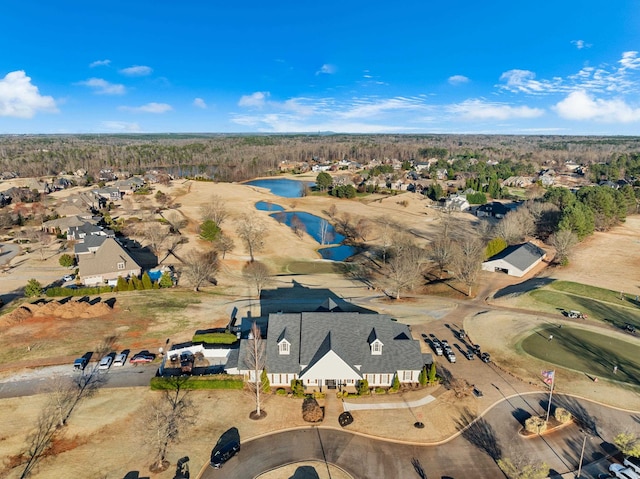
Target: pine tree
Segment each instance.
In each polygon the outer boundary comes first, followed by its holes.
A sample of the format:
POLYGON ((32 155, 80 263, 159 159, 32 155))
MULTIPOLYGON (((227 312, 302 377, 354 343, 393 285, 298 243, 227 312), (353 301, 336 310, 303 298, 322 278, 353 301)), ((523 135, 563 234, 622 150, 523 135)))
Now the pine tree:
POLYGON ((147 290, 152 289, 153 285, 150 277, 146 271, 142 276, 142 280, 141 281, 143 289, 147 290))
POLYGON ((436 380, 437 371, 436 368, 436 364, 435 362, 436 361, 432 362, 429 369, 428 378, 428 382, 429 384, 433 384, 436 380))

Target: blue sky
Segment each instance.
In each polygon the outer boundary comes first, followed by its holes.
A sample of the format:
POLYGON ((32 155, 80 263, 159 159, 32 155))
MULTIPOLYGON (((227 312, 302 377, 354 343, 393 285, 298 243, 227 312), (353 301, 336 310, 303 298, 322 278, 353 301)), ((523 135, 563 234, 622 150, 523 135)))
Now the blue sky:
POLYGON ((0 134, 29 133, 286 132, 412 133, 581 134, 640 135, 640 3, 636 0, 525 2, 496 0, 489 2, 405 0, 392 7, 390 2, 369 1, 273 2, 198 0, 64 0, 6 0, 3 4, 3 27, 0 31, 0 134))

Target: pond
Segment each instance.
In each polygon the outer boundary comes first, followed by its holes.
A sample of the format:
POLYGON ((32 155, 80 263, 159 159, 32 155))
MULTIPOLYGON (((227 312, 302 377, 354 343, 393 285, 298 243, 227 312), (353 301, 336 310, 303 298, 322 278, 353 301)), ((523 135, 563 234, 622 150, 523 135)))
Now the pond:
POLYGON ((341 245, 332 247, 320 248, 318 251, 321 255, 323 259, 335 261, 343 261, 350 257, 354 255, 358 252, 357 248, 347 245, 341 245))
POLYGON ((263 211, 284 211, 284 207, 281 206, 277 204, 266 201, 260 201, 255 204, 255 208, 258 210, 263 211))
POLYGON ((340 244, 346 237, 337 233, 332 225, 325 220, 312 214, 304 212, 277 212, 270 215, 280 223, 284 223, 295 231, 299 230, 308 234, 314 238, 319 243, 323 245, 330 244, 340 244))
POLYGON ((289 198, 303 197, 303 188, 305 184, 311 188, 316 184, 313 182, 279 178, 280 179, 262 179, 249 181, 243 184, 269 189, 273 195, 289 198))

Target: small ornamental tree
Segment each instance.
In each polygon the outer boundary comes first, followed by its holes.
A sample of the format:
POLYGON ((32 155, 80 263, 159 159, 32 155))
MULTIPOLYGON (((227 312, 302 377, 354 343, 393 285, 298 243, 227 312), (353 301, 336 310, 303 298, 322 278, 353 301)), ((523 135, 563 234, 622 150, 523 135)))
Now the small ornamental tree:
POLYGON ((561 407, 557 407, 554 412, 554 418, 559 422, 563 424, 568 422, 571 421, 572 417, 571 413, 567 410, 566 409, 561 407))
POLYGON ((426 366, 423 366, 423 367, 420 372, 418 380, 420 385, 423 386, 425 386, 426 385, 428 381, 427 374, 426 366))
POLYGON ((624 432, 616 435, 613 442, 616 446, 623 454, 636 457, 640 457, 640 438, 633 433, 628 432, 624 432))
POLYGON ((363 379, 359 381, 357 386, 358 388, 358 394, 361 395, 365 395, 369 393, 369 387, 368 380, 364 379, 363 379))
POLYGON ((173 281, 169 272, 164 272, 161 277, 159 281, 159 284, 160 288, 168 288, 173 286, 173 281))
POLYGON ((144 272, 142 276, 142 280, 141 281, 143 289, 147 290, 152 289, 153 285, 150 277, 148 273, 144 272))
POLYGON ((119 276, 117 282, 117 290, 121 292, 123 291, 127 291, 128 289, 128 284, 125 278, 121 276, 119 276))
POLYGON ((391 388, 392 391, 398 391, 400 388, 400 382, 397 374, 394 376, 391 388))
POLYGON ((30 279, 24 289, 24 293, 26 297, 31 297, 40 296, 43 292, 41 284, 35 279, 30 279))
POLYGON ((266 369, 267 368, 263 369, 260 377, 262 392, 268 395, 271 391, 270 382, 267 373, 266 369))
POLYGON ((63 254, 59 259, 59 264, 63 267, 69 268, 74 266, 75 265, 75 261, 74 257, 68 254, 63 254))
POLYGON ((435 361, 431 363, 428 374, 428 383, 433 385, 436 381, 437 377, 437 370, 435 361))
POLYGON ((493 239, 489 241, 485 249, 485 258, 490 258, 494 256, 502 251, 507 248, 508 244, 503 238, 498 237, 493 239))
POLYGON ((200 226, 200 238, 206 241, 212 242, 216 241, 219 236, 221 232, 220 227, 212 220, 210 219, 203 222, 200 226))

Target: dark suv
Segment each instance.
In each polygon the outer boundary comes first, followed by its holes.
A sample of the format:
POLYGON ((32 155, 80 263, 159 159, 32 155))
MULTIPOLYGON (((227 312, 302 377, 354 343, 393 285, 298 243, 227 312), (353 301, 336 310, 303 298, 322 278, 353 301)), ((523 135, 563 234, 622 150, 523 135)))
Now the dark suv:
POLYGON ((222 465, 240 451, 240 443, 234 440, 226 443, 221 446, 217 446, 212 450, 211 457, 210 465, 215 468, 218 469, 222 467, 222 465))

